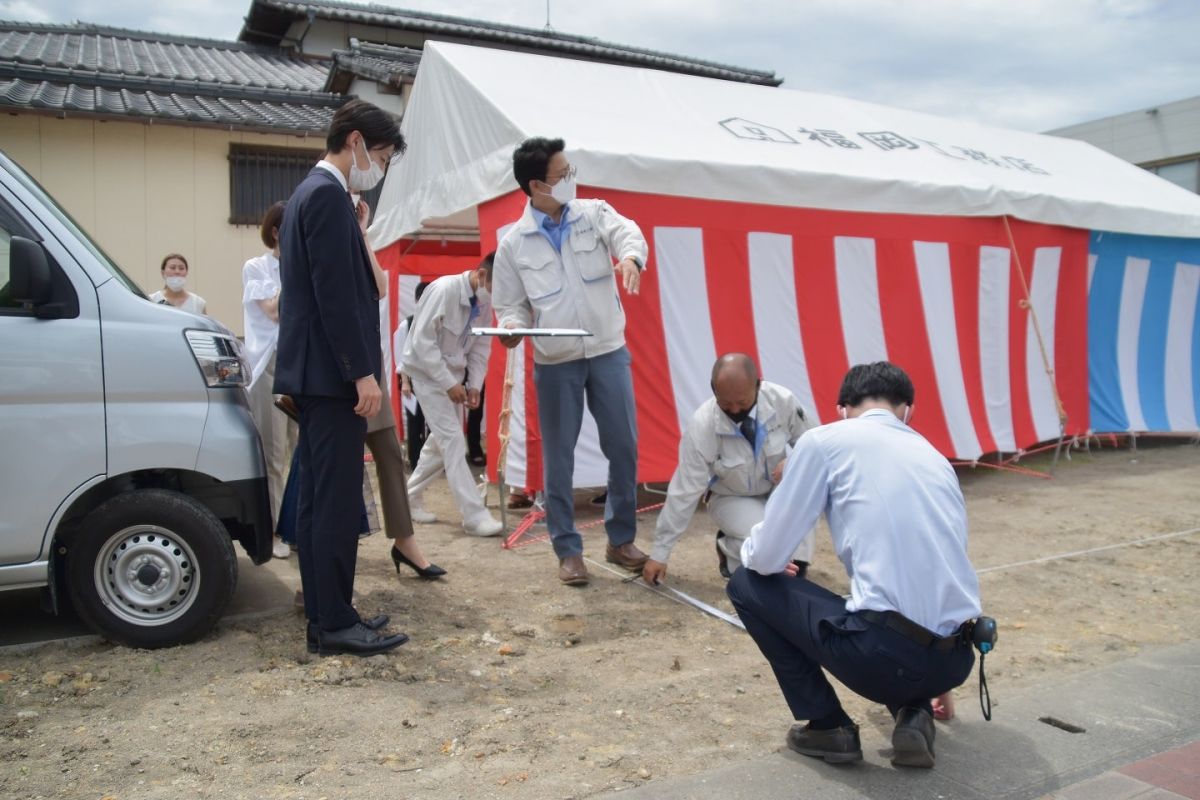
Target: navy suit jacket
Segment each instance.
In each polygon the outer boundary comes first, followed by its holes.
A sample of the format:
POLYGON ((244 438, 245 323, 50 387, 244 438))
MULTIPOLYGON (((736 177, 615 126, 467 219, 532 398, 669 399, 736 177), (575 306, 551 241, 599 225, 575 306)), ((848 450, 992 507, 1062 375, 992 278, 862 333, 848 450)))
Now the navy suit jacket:
POLYGON ((381 365, 378 294, 366 246, 349 196, 333 174, 316 166, 296 189, 287 204, 279 233, 281 293, 274 393, 357 399, 355 380, 368 375, 379 377, 381 365))

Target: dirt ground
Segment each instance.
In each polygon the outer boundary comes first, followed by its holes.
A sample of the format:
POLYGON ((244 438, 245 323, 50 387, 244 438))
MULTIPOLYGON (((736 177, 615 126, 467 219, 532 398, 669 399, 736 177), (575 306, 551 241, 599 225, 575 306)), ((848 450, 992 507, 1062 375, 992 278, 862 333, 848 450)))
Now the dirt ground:
MULTIPOLYGON (((138 651, 99 644, 72 647, 58 644, 0 657, 0 798, 581 798, 754 759, 781 747, 790 718, 764 660, 743 631, 638 586, 603 568, 603 533, 595 526, 584 533, 594 579, 584 590, 560 586, 548 543, 502 551, 497 540, 471 539, 452 523, 417 526, 422 547, 450 576, 432 584, 393 572, 383 535, 370 536, 360 547, 357 590, 363 613, 387 612, 413 640, 393 654, 366 659, 310 657, 304 650, 302 620, 294 610, 227 621, 200 643, 168 650, 138 651)), ((1200 575, 1200 533, 1021 566, 1004 565, 1198 528, 1200 518, 1200 448, 1188 443, 1141 444, 1136 452, 1126 447, 1077 452, 1048 479, 982 469, 960 471, 971 520, 971 556, 981 575, 985 609, 1000 621, 1000 642, 986 664, 997 716, 1004 716, 1004 698, 1046 679, 1129 657, 1139 651, 1193 636, 1200 619, 1195 583, 1200 575)), ((710 520, 700 511, 670 561, 671 586, 730 611, 715 565, 710 520)), ((847 710, 862 724, 865 743, 889 736, 887 713, 842 691, 847 710)), ((845 576, 822 531, 811 578, 843 592, 845 576)), ((958 692, 959 720, 979 720, 976 672, 958 692)), ((426 496, 430 509, 453 520, 444 484, 426 496)), ((639 540, 647 550, 656 515, 641 515, 639 540)), ((580 521, 599 515, 579 493, 580 521)), ((1044 471, 1050 462, 1044 455, 1021 464, 1044 471)))

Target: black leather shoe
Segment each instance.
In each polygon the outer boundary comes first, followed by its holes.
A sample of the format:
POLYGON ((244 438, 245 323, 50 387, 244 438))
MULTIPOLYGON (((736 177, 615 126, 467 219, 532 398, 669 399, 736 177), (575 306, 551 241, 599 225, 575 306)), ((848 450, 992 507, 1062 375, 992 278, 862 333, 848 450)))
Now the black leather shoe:
POLYGON ((358 623, 349 627, 335 631, 319 631, 318 636, 318 653, 323 656, 342 654, 350 654, 360 656, 370 656, 387 652, 407 642, 409 637, 402 633, 384 635, 372 630, 362 623, 358 623))
POLYGON ((790 749, 801 754, 822 759, 828 763, 847 763, 861 760, 863 756, 861 748, 858 726, 854 724, 826 730, 816 730, 797 724, 790 729, 787 735, 787 744, 790 749))
POLYGON ((436 579, 447 574, 446 570, 431 562, 428 567, 422 568, 404 555, 397 547, 393 546, 391 550, 391 557, 398 574, 400 571, 400 565, 404 564, 413 569, 420 578, 428 580, 436 579))
POLYGON ((903 766, 921 768, 932 768, 934 764, 934 745, 935 729, 932 715, 922 708, 904 707, 897 714, 895 727, 892 735, 893 753, 891 762, 895 766, 903 766))
POLYGON ((360 616, 360 622, 368 628, 374 631, 378 631, 388 624, 390 620, 389 616, 385 614, 381 614, 367 619, 362 619, 360 616))
POLYGON ((718 569, 720 574, 724 579, 729 580, 731 576, 731 572, 728 568, 728 563, 726 554, 721 550, 720 541, 725 535, 722 531, 718 531, 716 535, 716 551, 718 559, 718 569))
MULTIPOLYGON (((306 638, 306 648, 309 653, 317 653, 319 649, 319 631, 318 626, 310 621, 307 625, 306 638)), ((366 620, 360 620, 361 624, 373 631, 377 631, 385 626, 390 620, 388 616, 381 614, 366 620)))

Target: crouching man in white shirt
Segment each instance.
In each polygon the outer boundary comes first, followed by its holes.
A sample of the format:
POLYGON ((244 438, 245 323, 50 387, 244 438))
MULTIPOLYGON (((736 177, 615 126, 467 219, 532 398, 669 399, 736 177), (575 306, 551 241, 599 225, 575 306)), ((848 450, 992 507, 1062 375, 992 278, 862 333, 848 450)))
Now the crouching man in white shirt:
MULTIPOLYGON (((657 522, 653 548, 642 575, 651 586, 665 576, 670 552, 689 524, 700 497, 707 496, 708 513, 718 527, 716 546, 719 573, 726 578, 740 565, 740 549, 754 526, 763 520, 767 500, 779 481, 787 451, 811 425, 794 395, 783 386, 761 380, 755 362, 745 353, 731 353, 720 356, 713 366, 710 384, 714 395, 696 410, 681 437, 677 467, 668 488, 666 502, 657 522)), ((812 558, 813 539, 807 536, 792 555, 802 575, 812 558)))
POLYGON ((726 589, 746 628, 771 665, 794 719, 808 724, 792 726, 786 741, 792 750, 833 763, 862 759, 858 728, 845 713, 822 668, 859 695, 887 706, 895 719, 893 765, 931 768, 934 758, 931 700, 963 683, 975 662, 967 623, 980 615, 978 578, 967 556, 967 518, 959 482, 949 462, 908 425, 915 392, 907 374, 887 361, 852 367, 842 382, 837 405, 844 420, 810 430, 799 441, 789 458, 781 483, 768 502, 764 519, 742 547, 743 568, 735 572, 726 589), (790 556, 822 512, 826 513, 835 551, 849 575, 849 600, 797 576, 790 556))
POLYGON ((475 270, 441 277, 429 284, 416 311, 403 348, 402 368, 423 411, 430 434, 421 450, 419 461, 408 482, 411 515, 414 522, 434 522, 437 517, 423 508, 422 497, 426 485, 444 469, 451 492, 462 515, 463 527, 469 535, 492 536, 500 534, 504 526, 487 511, 466 461, 466 447, 459 405, 474 409, 480 405, 480 388, 485 376, 491 339, 471 335, 471 328, 489 325, 493 319, 490 297, 494 253, 489 253, 475 270), (462 384, 469 373, 468 385, 462 384))

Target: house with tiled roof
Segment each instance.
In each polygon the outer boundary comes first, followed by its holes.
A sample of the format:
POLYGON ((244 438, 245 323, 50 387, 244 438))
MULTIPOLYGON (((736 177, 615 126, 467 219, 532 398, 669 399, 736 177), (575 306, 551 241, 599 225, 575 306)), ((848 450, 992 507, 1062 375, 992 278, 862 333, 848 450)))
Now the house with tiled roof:
POLYGON ((240 269, 246 259, 263 251, 255 223, 268 203, 285 198, 323 150, 325 127, 346 95, 325 90, 329 67, 277 48, 76 24, 58 25, 0 22, 0 113, 0 139, 3 149, 49 190, 147 292, 160 288, 159 262, 166 253, 183 252, 191 263, 189 286, 208 300, 209 313, 236 330, 241 328, 240 269))
POLYGON ((270 202, 286 198, 323 150, 325 128, 335 109, 351 97, 361 97, 401 116, 418 70, 425 41, 438 40, 640 67, 771 86, 782 83, 773 73, 611 43, 590 37, 340 0, 251 0, 238 41, 217 41, 76 23, 60 25, 0 21, 0 146, 41 182, 147 292, 160 288, 159 261, 168 252, 184 253, 192 266, 188 286, 207 299, 210 313, 236 331, 242 330, 240 265, 263 250, 256 223, 270 202))

